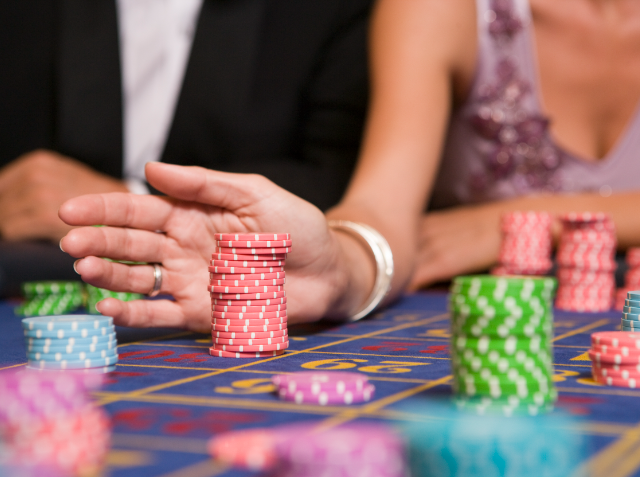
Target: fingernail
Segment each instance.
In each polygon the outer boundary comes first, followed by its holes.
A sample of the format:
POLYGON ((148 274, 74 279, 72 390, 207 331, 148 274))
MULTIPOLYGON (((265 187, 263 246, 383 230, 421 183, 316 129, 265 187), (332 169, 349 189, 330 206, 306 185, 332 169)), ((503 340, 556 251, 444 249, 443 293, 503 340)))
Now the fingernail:
POLYGON ((73 265, 73 268, 76 273, 79 274, 79 272, 78 272, 76 267, 78 263, 79 262, 83 259, 79 259, 75 261, 73 265))
POLYGON ((59 247, 62 251, 66 253, 63 248, 62 245, 62 240, 64 239, 61 239, 59 243, 59 247))

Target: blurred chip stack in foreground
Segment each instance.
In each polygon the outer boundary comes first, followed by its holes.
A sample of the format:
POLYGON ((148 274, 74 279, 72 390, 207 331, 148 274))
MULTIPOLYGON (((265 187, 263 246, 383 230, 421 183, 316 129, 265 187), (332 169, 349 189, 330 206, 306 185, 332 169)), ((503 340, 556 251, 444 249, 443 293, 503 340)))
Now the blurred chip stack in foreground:
POLYGON ((556 307, 565 311, 588 312, 603 312, 611 308, 615 290, 615 279, 614 274, 616 267, 615 257, 616 247, 615 227, 607 213, 570 213, 561 217, 562 229, 557 255, 559 285, 557 294, 556 307))
POLYGON ((527 416, 509 417, 494 415, 480 416, 458 411, 443 405, 429 405, 414 411, 426 414, 423 421, 418 417, 404 428, 407 440, 409 463, 412 477, 467 477, 471 476, 494 477, 563 477, 585 475, 577 472, 580 464, 586 456, 587 450, 585 439, 576 430, 578 423, 573 418, 556 412, 545 416, 531 417, 527 416))
POLYGON ((110 424, 106 413, 90 401, 88 391, 101 386, 101 376, 69 373, 26 371, 0 371, 0 439, 2 443, 2 452, 0 456, 0 469, 5 477, 31 476, 36 477, 79 477, 99 475, 110 445, 110 424))
POLYGON ((626 261, 628 268, 625 274, 625 282, 623 287, 618 289, 616 293, 615 309, 622 312, 627 297, 627 293, 636 290, 640 290, 640 248, 636 247, 628 249, 626 253, 626 261))
POLYGON ((551 237, 552 216, 545 212, 530 212, 511 212, 503 214, 501 222, 502 241, 499 256, 499 265, 492 270, 492 275, 544 275, 552 268, 551 253, 552 246, 551 237))
POLYGON ((408 477, 404 454, 404 443, 401 437, 389 427, 381 424, 355 423, 324 429, 315 422, 280 426, 269 429, 259 429, 231 432, 214 437, 209 444, 209 449, 213 457, 226 464, 253 470, 261 470, 271 477, 408 477))
POLYGON ((556 283, 555 278, 531 277, 497 277, 488 275, 455 277, 452 286, 450 300, 452 334, 451 353, 454 392, 458 406, 481 413, 496 410, 508 415, 524 413, 534 415, 552 408, 557 396, 552 380, 552 347, 551 342, 553 327, 552 301, 556 283))
POLYGON ((278 395, 282 400, 294 402, 298 404, 315 404, 322 405, 353 404, 370 401, 374 395, 375 386, 368 382, 368 376, 362 373, 331 371, 312 371, 278 375, 272 376, 272 382, 278 389, 278 395))
POLYGON ((251 358, 270 357, 283 354, 288 345, 287 311, 286 296, 284 289, 285 278, 284 265, 292 244, 289 234, 220 234, 214 234, 217 241, 217 252, 213 254, 209 269, 210 277, 209 289, 212 306, 212 339, 213 345, 210 349, 210 356, 232 358, 251 358))
POLYGON ((633 332, 640 332, 640 291, 629 291, 623 305, 622 312, 621 327, 622 331, 633 332))

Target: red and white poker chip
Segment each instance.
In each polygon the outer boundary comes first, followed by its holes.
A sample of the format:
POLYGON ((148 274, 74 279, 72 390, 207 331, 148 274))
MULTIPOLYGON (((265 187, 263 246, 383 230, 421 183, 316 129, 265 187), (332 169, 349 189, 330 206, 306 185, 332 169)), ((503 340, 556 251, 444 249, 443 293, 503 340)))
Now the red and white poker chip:
MULTIPOLYGON (((215 340, 219 338, 222 339, 255 339, 278 338, 288 337, 288 329, 283 329, 281 330, 275 330, 263 332, 234 332, 212 331, 212 339, 215 340)), ((284 340, 284 341, 288 341, 288 338, 284 340)))
POLYGON ((229 241, 217 241, 216 245, 221 248, 289 248, 293 245, 291 240, 270 240, 262 241, 264 240, 254 241, 241 241, 231 240, 229 241))
POLYGON ((210 355, 215 357, 238 358, 262 358, 279 356, 284 354, 284 350, 271 351, 265 352, 232 352, 219 350, 212 347, 210 349, 210 355))
POLYGON ((261 280, 278 279, 285 278, 285 271, 282 272, 256 273, 242 273, 238 274, 224 273, 220 273, 210 272, 210 280, 261 280))
POLYGON ((287 340, 286 342, 282 343, 277 343, 249 346, 251 345, 233 345, 215 344, 209 349, 217 351, 238 352, 242 353, 253 352, 278 351, 287 349, 289 344, 287 340))
POLYGON ((235 248, 219 247, 219 253, 228 254, 240 254, 261 255, 265 255, 286 254, 290 253, 291 249, 290 247, 264 248, 235 248))
POLYGON ((215 233, 214 237, 216 241, 238 240, 242 241, 261 240, 290 240, 291 238, 290 233, 238 233, 234 234, 230 233, 215 233))
POLYGON ((286 292, 284 290, 280 291, 259 293, 239 293, 235 294, 223 293, 218 293, 210 292, 211 299, 232 300, 244 301, 247 300, 261 300, 282 298, 286 296, 286 292))
POLYGON ((251 299, 245 300, 223 299, 212 299, 212 305, 215 306, 219 305, 238 306, 268 306, 286 304, 287 300, 286 296, 279 298, 274 299, 252 300, 251 299))
POLYGON ((226 333, 235 332, 245 332, 243 333, 252 332, 263 332, 278 331, 287 330, 287 326, 285 322, 281 324, 273 324, 258 326, 236 326, 216 324, 212 324, 211 327, 212 332, 222 332, 226 333))
POLYGON ((261 312, 223 312, 214 310, 212 313, 212 318, 227 319, 235 320, 250 319, 263 319, 286 318, 287 314, 286 310, 279 311, 261 312))
POLYGON ((270 261, 279 260, 285 260, 287 256, 286 254, 271 254, 267 255, 247 254, 239 254, 217 253, 213 253, 211 259, 212 260, 219 260, 242 261, 255 261, 272 260, 270 261))
MULTIPOLYGON (((255 268, 285 267, 285 260, 246 260, 242 261, 228 260, 211 260, 209 268, 214 267, 226 267, 255 268)), ((280 269, 275 271, 281 271, 280 269)))
POLYGON ((212 318, 211 321, 212 324, 218 326, 258 326, 281 325, 287 325, 287 317, 279 317, 281 318, 261 319, 232 319, 212 318))
POLYGON ((240 267, 210 266, 208 269, 210 273, 221 274, 242 274, 246 273, 248 274, 271 273, 284 273, 284 265, 280 266, 260 267, 240 267))
POLYGON ((640 349, 640 333, 634 332, 610 331, 606 331, 602 332, 596 332, 591 334, 591 341, 593 346, 604 346, 619 347, 623 346, 640 349))
POLYGON ((288 335, 282 335, 284 336, 269 338, 258 338, 254 339, 250 338, 233 339, 219 338, 213 338, 213 342, 215 345, 238 346, 250 346, 269 345, 278 343, 283 344, 288 342, 288 335))
POLYGON ((212 304, 212 311, 217 312, 249 313, 259 313, 281 311, 286 311, 287 307, 286 304, 273 305, 253 306, 244 306, 224 305, 220 305, 212 304))
POLYGON ((241 293, 239 294, 257 293, 280 292, 284 290, 283 285, 275 286, 224 286, 208 285, 208 291, 213 294, 220 294, 218 293, 228 294, 241 293))
POLYGON ((285 278, 274 279, 266 279, 244 280, 219 280, 214 279, 210 280, 210 286, 235 287, 251 287, 274 286, 281 286, 285 284, 285 278))

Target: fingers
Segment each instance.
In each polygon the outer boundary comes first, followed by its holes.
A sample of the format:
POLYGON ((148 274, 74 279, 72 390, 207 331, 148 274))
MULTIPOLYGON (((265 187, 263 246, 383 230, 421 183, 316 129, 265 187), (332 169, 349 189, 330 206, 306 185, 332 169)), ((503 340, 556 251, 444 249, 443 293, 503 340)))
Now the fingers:
POLYGON ((76 226, 87 225, 106 225, 135 228, 154 231, 159 230, 164 230, 164 226, 173 209, 173 205, 170 199, 153 196, 144 196, 125 193, 112 193, 108 194, 94 194, 77 197, 66 201, 60 208, 58 213, 60 218, 67 224, 76 226))
POLYGON ((106 257, 116 260, 122 260, 142 262, 163 262, 163 247, 166 241, 166 235, 159 233, 126 228, 102 227, 84 227, 72 230, 61 240, 61 247, 67 253, 77 258, 91 256, 106 257))
POLYGON ((250 206, 274 194, 286 192, 262 176, 250 174, 241 174, 220 172, 197 167, 188 167, 159 163, 147 163, 145 170, 148 182, 157 189, 173 197, 188 201, 194 201, 219 207, 235 212, 244 207, 250 206))
POLYGON ((108 298, 98 303, 96 307, 98 311, 104 315, 113 317, 116 325, 141 328, 144 327, 156 327, 187 328, 193 331, 206 332, 210 332, 210 326, 206 327, 206 323, 194 322, 188 322, 185 317, 181 306, 175 302, 168 300, 138 300, 127 302, 123 302, 113 298, 108 298))
MULTIPOLYGON (((109 262, 94 256, 91 256, 77 261, 74 268, 81 276, 83 281, 97 287, 119 292, 130 292, 144 294, 150 293, 154 285, 154 268, 150 265, 131 265, 109 262)), ((170 293, 168 289, 168 272, 163 269, 163 281, 160 293, 170 293)))

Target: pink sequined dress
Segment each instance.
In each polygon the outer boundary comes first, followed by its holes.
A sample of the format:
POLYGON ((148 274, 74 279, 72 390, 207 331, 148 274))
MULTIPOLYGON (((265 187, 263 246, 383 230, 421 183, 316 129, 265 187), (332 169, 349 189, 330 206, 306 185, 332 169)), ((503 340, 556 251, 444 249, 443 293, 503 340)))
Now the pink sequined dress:
POLYGON ((549 119, 543 115, 539 90, 533 26, 528 0, 477 0, 479 47, 477 70, 469 96, 464 104, 453 113, 450 124, 440 169, 430 204, 433 209, 504 199, 535 193, 599 192, 605 195, 616 192, 640 189, 640 111, 638 107, 613 149, 602 159, 594 162, 585 160, 565 151, 554 142, 549 132, 549 119))

